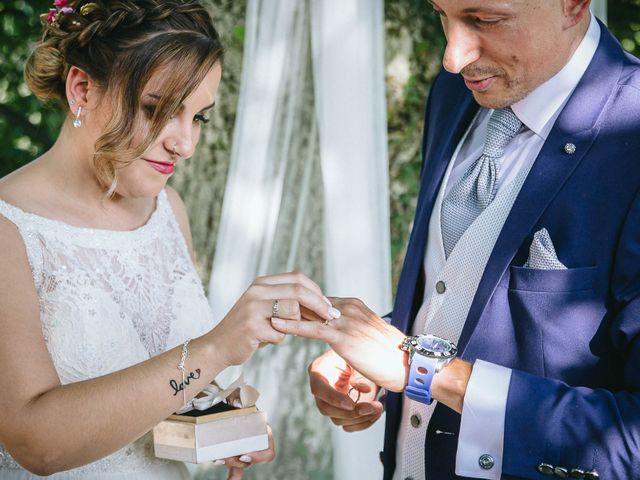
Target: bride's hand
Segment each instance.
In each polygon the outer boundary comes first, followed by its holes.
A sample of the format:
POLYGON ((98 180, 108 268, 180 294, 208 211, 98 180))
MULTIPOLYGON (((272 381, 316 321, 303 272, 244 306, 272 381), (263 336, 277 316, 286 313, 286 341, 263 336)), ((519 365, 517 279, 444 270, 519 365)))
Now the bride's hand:
POLYGON ((257 278, 236 303, 225 317, 208 335, 215 344, 225 366, 238 365, 246 362, 260 345, 266 343, 279 344, 286 336, 273 328, 270 321, 275 309, 274 305, 277 300, 277 317, 289 320, 301 320, 301 309, 312 312, 320 318, 328 320, 335 318, 336 313, 317 285, 302 273, 285 273, 257 278))
POLYGON ((271 462, 275 459, 276 454, 272 434, 272 430, 270 426, 267 426, 268 433, 269 445, 266 450, 245 454, 241 456, 231 457, 216 462, 216 464, 225 464, 228 468, 228 480, 238 480, 242 479, 244 470, 252 465, 271 462))

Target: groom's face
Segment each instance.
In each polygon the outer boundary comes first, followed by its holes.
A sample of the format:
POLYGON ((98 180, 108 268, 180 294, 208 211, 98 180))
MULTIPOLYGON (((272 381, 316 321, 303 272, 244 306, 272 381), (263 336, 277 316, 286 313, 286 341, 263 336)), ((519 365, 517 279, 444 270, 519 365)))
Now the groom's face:
POLYGON ((479 104, 489 108, 503 108, 519 101, 562 69, 579 43, 588 25, 588 0, 429 0, 435 11, 440 15, 447 42, 443 63, 446 70, 453 73, 460 73, 479 104))

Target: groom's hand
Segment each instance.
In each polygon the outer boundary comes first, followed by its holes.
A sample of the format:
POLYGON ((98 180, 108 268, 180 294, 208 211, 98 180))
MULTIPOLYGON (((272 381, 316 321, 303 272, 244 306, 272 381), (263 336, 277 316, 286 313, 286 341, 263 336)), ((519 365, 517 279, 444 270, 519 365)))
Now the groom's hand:
POLYGON ((333 320, 323 321, 303 313, 302 318, 309 321, 300 321, 272 318, 271 322, 275 329, 283 333, 321 340, 327 343, 335 353, 344 359, 348 364, 377 385, 393 392, 402 392, 407 384, 408 374, 408 354, 400 348, 403 341, 406 337, 404 333, 386 322, 372 311, 361 300, 346 298, 334 298, 330 300, 333 306, 341 314, 335 316, 333 320))
POLYGON ((318 409, 324 415, 329 417, 335 425, 341 426, 346 432, 353 432, 367 429, 380 418, 383 410, 382 404, 374 399, 380 388, 354 370, 340 357, 333 350, 329 350, 311 363, 308 369, 309 373, 311 391, 315 398, 318 409))

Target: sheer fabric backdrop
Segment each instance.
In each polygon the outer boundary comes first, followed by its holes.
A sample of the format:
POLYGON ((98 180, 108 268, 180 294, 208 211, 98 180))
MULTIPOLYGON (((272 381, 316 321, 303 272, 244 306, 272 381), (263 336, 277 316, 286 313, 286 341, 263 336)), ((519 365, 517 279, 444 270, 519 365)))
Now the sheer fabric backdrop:
MULTIPOLYGON (((384 88, 383 0, 248 0, 242 78, 231 159, 209 291, 215 319, 220 320, 256 275, 293 270, 303 271, 320 284, 328 295, 359 296, 381 315, 389 311, 391 302, 386 114, 384 88)), ((263 393, 258 405, 267 412, 275 433, 278 456, 274 464, 249 469, 245 478, 380 478, 382 470, 377 455, 382 446, 382 421, 366 432, 346 435, 320 416, 309 392, 306 365, 326 347, 293 337, 280 346, 261 349, 244 369, 246 378, 263 393)), ((225 372, 228 380, 237 372, 225 372)))
MULTIPOLYGON (((385 315, 391 308, 391 277, 386 106, 384 79, 384 12, 382 0, 325 0, 311 2, 313 66, 324 191, 325 219, 325 254, 326 290, 332 294, 362 298, 378 314, 385 315)), ((384 423, 382 418, 368 430, 357 433, 347 433, 337 427, 333 431, 335 479, 382 478, 382 469, 377 452, 382 450, 384 423)))

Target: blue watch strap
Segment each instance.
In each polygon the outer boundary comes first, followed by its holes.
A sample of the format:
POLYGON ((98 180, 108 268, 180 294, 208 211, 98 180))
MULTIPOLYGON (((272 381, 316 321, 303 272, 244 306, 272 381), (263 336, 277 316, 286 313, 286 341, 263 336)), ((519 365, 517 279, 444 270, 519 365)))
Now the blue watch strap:
POLYGON ((438 363, 442 360, 435 358, 427 357, 420 354, 414 353, 411 358, 409 369, 409 376, 408 383, 405 389, 406 396, 411 399, 428 405, 432 404, 431 385, 438 363))

